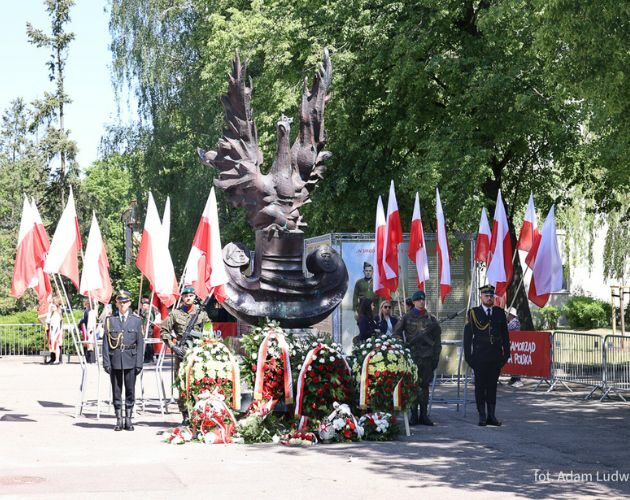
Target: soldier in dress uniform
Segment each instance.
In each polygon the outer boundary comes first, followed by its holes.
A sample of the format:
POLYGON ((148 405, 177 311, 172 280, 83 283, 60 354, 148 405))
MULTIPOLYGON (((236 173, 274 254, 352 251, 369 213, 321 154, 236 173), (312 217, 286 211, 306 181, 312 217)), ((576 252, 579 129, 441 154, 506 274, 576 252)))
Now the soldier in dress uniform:
POLYGON ((418 399, 420 407, 420 418, 418 418, 417 404, 411 412, 410 425, 422 424, 432 426, 433 424, 428 415, 429 388, 432 381, 435 368, 437 368, 441 351, 441 328, 436 318, 427 311, 425 305, 426 297, 424 291, 416 291, 411 298, 415 306, 397 322, 394 331, 394 336, 402 339, 411 350, 413 359, 417 366, 420 379, 418 390, 418 399))
POLYGON ((110 376, 112 386, 113 402, 117 421, 114 430, 119 431, 123 429, 133 432, 132 415, 133 408, 135 401, 135 389, 136 377, 143 369, 143 347, 144 343, 141 318, 130 311, 131 297, 129 292, 121 289, 116 296, 117 315, 109 316, 105 319, 103 336, 103 368, 110 376), (125 419, 123 425, 122 408, 122 394, 123 384, 125 391, 125 419))
POLYGON ((480 288, 481 305, 473 308, 469 311, 464 331, 464 351, 466 363, 473 368, 475 376, 475 396, 479 417, 478 425, 483 426, 489 425, 501 426, 495 415, 497 386, 500 370, 510 357, 509 337, 506 317, 503 309, 494 306, 495 295, 495 288, 491 285, 485 285, 480 288))
MULTIPOLYGON (((196 297, 195 288, 187 286, 182 290, 181 305, 178 309, 174 309, 161 324, 160 335, 165 344, 171 347, 179 342, 194 314, 200 306, 195 303, 196 297)), ((209 318, 205 310, 201 310, 193 327, 193 331, 202 334, 204 324, 208 322, 209 318)), ((178 406, 183 416, 182 425, 188 425, 189 421, 189 417, 184 400, 180 397, 178 400, 178 406)), ((177 356, 175 359, 175 373, 178 373, 181 361, 177 356)))

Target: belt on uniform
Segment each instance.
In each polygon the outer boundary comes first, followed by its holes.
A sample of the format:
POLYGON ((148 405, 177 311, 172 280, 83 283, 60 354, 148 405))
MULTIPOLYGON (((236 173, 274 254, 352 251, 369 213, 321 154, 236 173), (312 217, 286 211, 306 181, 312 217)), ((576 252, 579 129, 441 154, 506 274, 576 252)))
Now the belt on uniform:
POLYGON ((128 345, 124 345, 124 344, 120 347, 121 351, 129 350, 134 349, 138 346, 137 345, 135 342, 134 344, 128 345))

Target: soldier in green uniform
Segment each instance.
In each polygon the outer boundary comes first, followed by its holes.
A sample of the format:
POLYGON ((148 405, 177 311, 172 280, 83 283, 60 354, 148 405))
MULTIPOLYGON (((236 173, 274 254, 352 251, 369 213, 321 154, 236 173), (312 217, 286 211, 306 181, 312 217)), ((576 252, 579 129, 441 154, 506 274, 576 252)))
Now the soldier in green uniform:
POLYGON ((438 365, 441 348, 441 328, 436 318, 425 309, 425 301, 426 297, 424 291, 416 291, 412 297, 414 307, 395 325, 394 336, 402 339, 412 352, 412 357, 418 368, 418 375, 420 379, 418 390, 418 399, 420 407, 420 418, 418 418, 417 404, 411 412, 410 425, 420 424, 432 426, 433 424, 428 415, 429 388, 433 378, 434 370, 438 365))
MULTIPOLYGON (((196 296, 194 288, 187 286, 182 290, 181 305, 178 309, 173 309, 166 319, 161 324, 160 335, 164 343, 169 347, 173 347, 180 340, 186 329, 192 317, 200 306, 195 303, 196 296)), ((194 332, 202 333, 204 324, 209 321, 206 311, 201 310, 193 327, 194 332)), ((178 406, 183 416, 182 425, 188 425, 189 421, 189 416, 182 398, 178 398, 178 406)), ((175 359, 175 373, 178 373, 181 361, 177 356, 175 359)))
POLYGON ((113 403, 117 420, 114 430, 119 431, 123 429, 122 406, 122 390, 124 384, 125 394, 125 413, 124 430, 133 431, 132 416, 133 407, 135 402, 135 389, 136 377, 143 369, 143 349, 144 341, 142 329, 142 322, 139 316, 130 311, 131 294, 121 289, 116 296, 117 315, 109 316, 105 319, 103 342, 103 368, 110 376, 112 387, 113 403))
POLYGON ((357 280, 354 287, 352 308, 355 314, 355 318, 358 317, 359 303, 360 305, 361 298, 367 298, 372 300, 377 308, 379 307, 378 298, 373 290, 373 266, 368 262, 364 262, 363 269, 364 277, 357 280))

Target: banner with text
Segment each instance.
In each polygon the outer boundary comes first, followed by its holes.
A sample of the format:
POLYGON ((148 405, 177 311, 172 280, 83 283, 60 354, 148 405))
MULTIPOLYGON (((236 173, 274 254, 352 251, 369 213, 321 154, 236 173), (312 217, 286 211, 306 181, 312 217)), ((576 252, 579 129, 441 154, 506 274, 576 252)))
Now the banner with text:
POLYGON ((544 331, 516 331, 509 331, 511 356, 500 372, 504 375, 513 375, 517 376, 549 378, 551 374, 551 333, 544 331))

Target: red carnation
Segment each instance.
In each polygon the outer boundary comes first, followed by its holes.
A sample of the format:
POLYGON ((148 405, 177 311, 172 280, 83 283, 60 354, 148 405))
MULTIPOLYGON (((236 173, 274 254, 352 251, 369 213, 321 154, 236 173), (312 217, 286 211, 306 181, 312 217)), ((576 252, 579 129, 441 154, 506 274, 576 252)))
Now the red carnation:
POLYGON ((320 364, 319 364, 317 368, 318 372, 319 370, 320 372, 324 370, 324 365, 320 364))
POLYGON ((351 434, 350 430, 347 429, 343 431, 343 434, 346 439, 350 439, 351 435, 351 434))
POLYGON ((375 371, 374 375, 377 377, 380 377, 381 374, 380 371, 375 371))

